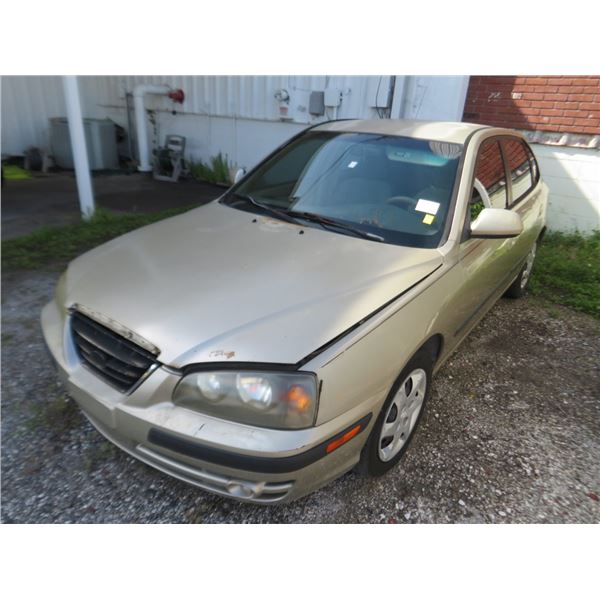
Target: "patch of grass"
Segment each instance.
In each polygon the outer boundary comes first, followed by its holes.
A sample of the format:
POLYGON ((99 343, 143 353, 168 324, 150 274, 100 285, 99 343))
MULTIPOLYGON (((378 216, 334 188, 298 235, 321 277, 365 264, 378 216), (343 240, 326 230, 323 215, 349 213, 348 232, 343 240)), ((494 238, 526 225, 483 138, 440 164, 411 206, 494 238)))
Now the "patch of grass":
POLYGON ((43 227, 31 234, 14 239, 2 241, 2 269, 35 269, 55 263, 62 266, 80 254, 111 239, 138 228, 191 209, 193 206, 154 213, 139 213, 116 214, 98 208, 91 221, 62 226, 43 227))
POLYGON ((195 178, 210 183, 231 183, 230 178, 228 156, 223 157, 220 151, 217 155, 210 158, 209 164, 206 164, 201 161, 190 163, 190 171, 195 178))
POLYGON ((547 233, 539 247, 530 283, 530 289, 533 294, 554 302, 600 318, 600 230, 587 238, 579 234, 566 234, 555 232, 547 233))
POLYGON ((2 165, 2 172, 5 179, 10 180, 16 180, 31 179, 29 172, 19 166, 15 165, 7 165, 2 165))
POLYGON ((41 429, 49 431, 53 437, 59 438, 68 431, 81 422, 81 414, 75 402, 63 394, 51 400, 41 400, 32 405, 31 416, 26 423, 30 429, 41 429))

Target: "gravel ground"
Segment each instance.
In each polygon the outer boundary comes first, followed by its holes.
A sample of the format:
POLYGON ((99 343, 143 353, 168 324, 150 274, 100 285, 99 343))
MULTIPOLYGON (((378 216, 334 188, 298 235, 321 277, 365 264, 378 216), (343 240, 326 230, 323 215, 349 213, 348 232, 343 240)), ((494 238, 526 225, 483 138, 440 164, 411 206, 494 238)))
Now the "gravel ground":
POLYGON ((77 522, 258 523, 421 523, 470 522, 485 523, 587 523, 600 521, 600 323, 594 319, 527 297, 518 301, 501 300, 438 374, 428 409, 403 461, 383 478, 369 480, 352 473, 290 505, 267 507, 246 505, 217 497, 163 475, 131 458, 105 441, 63 396, 44 348, 39 323, 40 308, 52 295, 57 272, 5 273, 2 304, 2 521, 8 523, 77 522))

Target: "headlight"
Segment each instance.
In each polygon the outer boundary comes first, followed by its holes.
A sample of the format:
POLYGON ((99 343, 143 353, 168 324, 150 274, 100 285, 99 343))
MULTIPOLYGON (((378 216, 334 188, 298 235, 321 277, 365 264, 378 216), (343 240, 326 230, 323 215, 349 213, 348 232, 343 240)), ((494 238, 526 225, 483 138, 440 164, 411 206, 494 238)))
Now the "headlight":
POLYGON ((184 376, 175 389, 173 396, 174 403, 213 416, 251 425, 282 429, 302 429, 314 425, 317 406, 317 383, 315 374, 302 372, 202 371, 184 376))
POLYGON ((269 409, 273 402, 273 388, 268 378, 254 375, 238 374, 236 380, 236 386, 239 396, 244 403, 260 411, 265 411, 269 409))
POLYGON ((196 385, 203 398, 210 402, 218 402, 223 398, 224 394, 222 388, 222 384, 217 374, 213 373, 201 373, 196 376, 196 385))

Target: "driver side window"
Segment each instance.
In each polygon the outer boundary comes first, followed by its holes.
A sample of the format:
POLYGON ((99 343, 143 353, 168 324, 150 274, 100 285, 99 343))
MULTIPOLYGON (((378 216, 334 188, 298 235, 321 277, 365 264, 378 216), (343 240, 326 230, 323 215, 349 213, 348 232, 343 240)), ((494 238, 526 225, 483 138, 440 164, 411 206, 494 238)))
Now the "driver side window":
POLYGON ((497 139, 492 138, 484 141, 480 148, 477 163, 473 188, 470 203, 471 221, 475 220, 483 208, 507 208, 507 183, 505 169, 499 143, 497 139))

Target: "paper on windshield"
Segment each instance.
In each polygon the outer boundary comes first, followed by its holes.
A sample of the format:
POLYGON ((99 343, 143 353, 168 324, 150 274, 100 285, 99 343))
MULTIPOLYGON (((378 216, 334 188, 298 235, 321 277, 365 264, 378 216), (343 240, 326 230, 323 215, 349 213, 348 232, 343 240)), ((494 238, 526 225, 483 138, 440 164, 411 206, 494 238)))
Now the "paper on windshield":
POLYGON ((433 215, 437 214, 440 204, 436 202, 424 199, 419 199, 414 209, 417 211, 428 213, 433 215))

